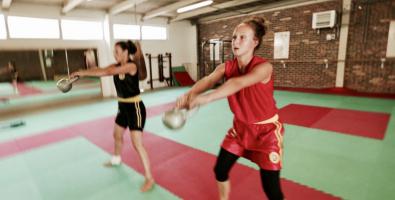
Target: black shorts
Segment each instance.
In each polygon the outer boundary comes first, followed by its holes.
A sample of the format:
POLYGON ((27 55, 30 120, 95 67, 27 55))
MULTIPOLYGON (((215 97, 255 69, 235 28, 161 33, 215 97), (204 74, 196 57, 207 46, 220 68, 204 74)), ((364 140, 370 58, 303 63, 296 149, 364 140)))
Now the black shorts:
POLYGON ((129 128, 129 130, 136 130, 143 131, 144 125, 145 125, 146 115, 146 110, 143 102, 139 100, 139 102, 128 103, 122 102, 118 102, 118 112, 115 121, 116 124, 124 128, 129 128))

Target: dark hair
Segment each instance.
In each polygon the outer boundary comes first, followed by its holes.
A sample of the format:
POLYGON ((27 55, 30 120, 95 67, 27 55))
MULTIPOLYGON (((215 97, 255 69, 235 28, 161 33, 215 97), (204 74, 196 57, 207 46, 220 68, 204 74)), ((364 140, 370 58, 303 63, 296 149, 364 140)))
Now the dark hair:
POLYGON ((253 17, 251 18, 246 20, 242 23, 246 24, 251 27, 254 31, 255 32, 255 36, 258 40, 258 44, 255 48, 255 50, 259 48, 262 42, 262 39, 265 34, 266 34, 267 26, 265 22, 266 21, 264 18, 260 17, 253 17))
POLYGON ((136 46, 132 41, 128 40, 129 41, 120 41, 115 44, 117 47, 117 45, 121 47, 122 50, 128 50, 128 54, 131 55, 135 54, 137 50, 136 46))

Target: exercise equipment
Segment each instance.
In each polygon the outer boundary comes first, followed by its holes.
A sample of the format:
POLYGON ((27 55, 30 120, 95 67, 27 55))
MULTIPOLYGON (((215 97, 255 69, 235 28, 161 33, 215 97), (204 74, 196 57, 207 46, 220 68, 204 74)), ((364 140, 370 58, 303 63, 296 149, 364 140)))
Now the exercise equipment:
POLYGON ((78 80, 79 80, 79 76, 74 76, 76 77, 68 78, 63 78, 59 80, 56 84, 57 88, 64 93, 66 93, 72 89, 72 84, 78 80))
POLYGON ((201 78, 211 73, 218 65, 218 64, 226 62, 225 61, 225 56, 230 57, 232 59, 234 58, 231 46, 232 41, 230 40, 216 39, 209 39, 211 40, 203 41, 201 44, 201 50, 200 54, 201 60, 199 70, 199 78, 201 78), (216 47, 218 44, 218 54, 218 58, 217 60, 216 53, 216 47), (206 55, 210 56, 210 58, 208 62, 207 61, 205 57, 206 57, 206 55), (209 53, 205 52, 206 47, 209 47, 209 53), (210 68, 209 62, 210 62, 211 66, 210 68))
POLYGON ((172 63, 172 57, 171 53, 165 53, 165 55, 161 54, 157 54, 159 55, 155 57, 148 53, 146 53, 146 55, 148 58, 149 67, 150 71, 150 77, 148 82, 150 85, 151 91, 153 88, 153 81, 159 80, 157 81, 162 82, 166 81, 167 86, 174 86, 173 82, 172 63), (158 59, 158 73, 159 77, 155 79, 153 78, 152 71, 152 59, 158 59), (164 63, 167 62, 163 59, 168 57, 168 61, 169 77, 165 77, 164 72, 164 67, 165 69, 164 63))
POLYGON ((199 108, 197 107, 194 108, 190 110, 186 109, 180 109, 174 108, 170 110, 165 112, 162 118, 162 121, 165 126, 170 129, 175 130, 182 128, 185 124, 187 119, 197 112, 199 108))

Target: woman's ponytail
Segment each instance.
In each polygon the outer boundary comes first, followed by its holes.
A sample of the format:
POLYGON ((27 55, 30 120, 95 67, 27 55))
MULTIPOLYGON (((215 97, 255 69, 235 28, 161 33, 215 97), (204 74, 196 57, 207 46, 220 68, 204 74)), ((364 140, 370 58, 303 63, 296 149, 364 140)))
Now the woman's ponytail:
POLYGON ((135 44, 130 40, 129 39, 126 43, 127 45, 129 54, 135 55, 134 54, 136 53, 137 49, 135 44))

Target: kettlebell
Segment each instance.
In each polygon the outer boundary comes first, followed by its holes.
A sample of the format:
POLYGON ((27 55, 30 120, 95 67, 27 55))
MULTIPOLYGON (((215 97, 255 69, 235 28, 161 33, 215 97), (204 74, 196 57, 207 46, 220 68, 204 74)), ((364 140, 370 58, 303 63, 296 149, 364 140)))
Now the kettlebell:
POLYGON ((174 109, 165 112, 165 113, 162 118, 162 121, 165 126, 170 129, 178 129, 182 128, 185 124, 186 120, 186 109, 178 109, 174 108, 174 109))

